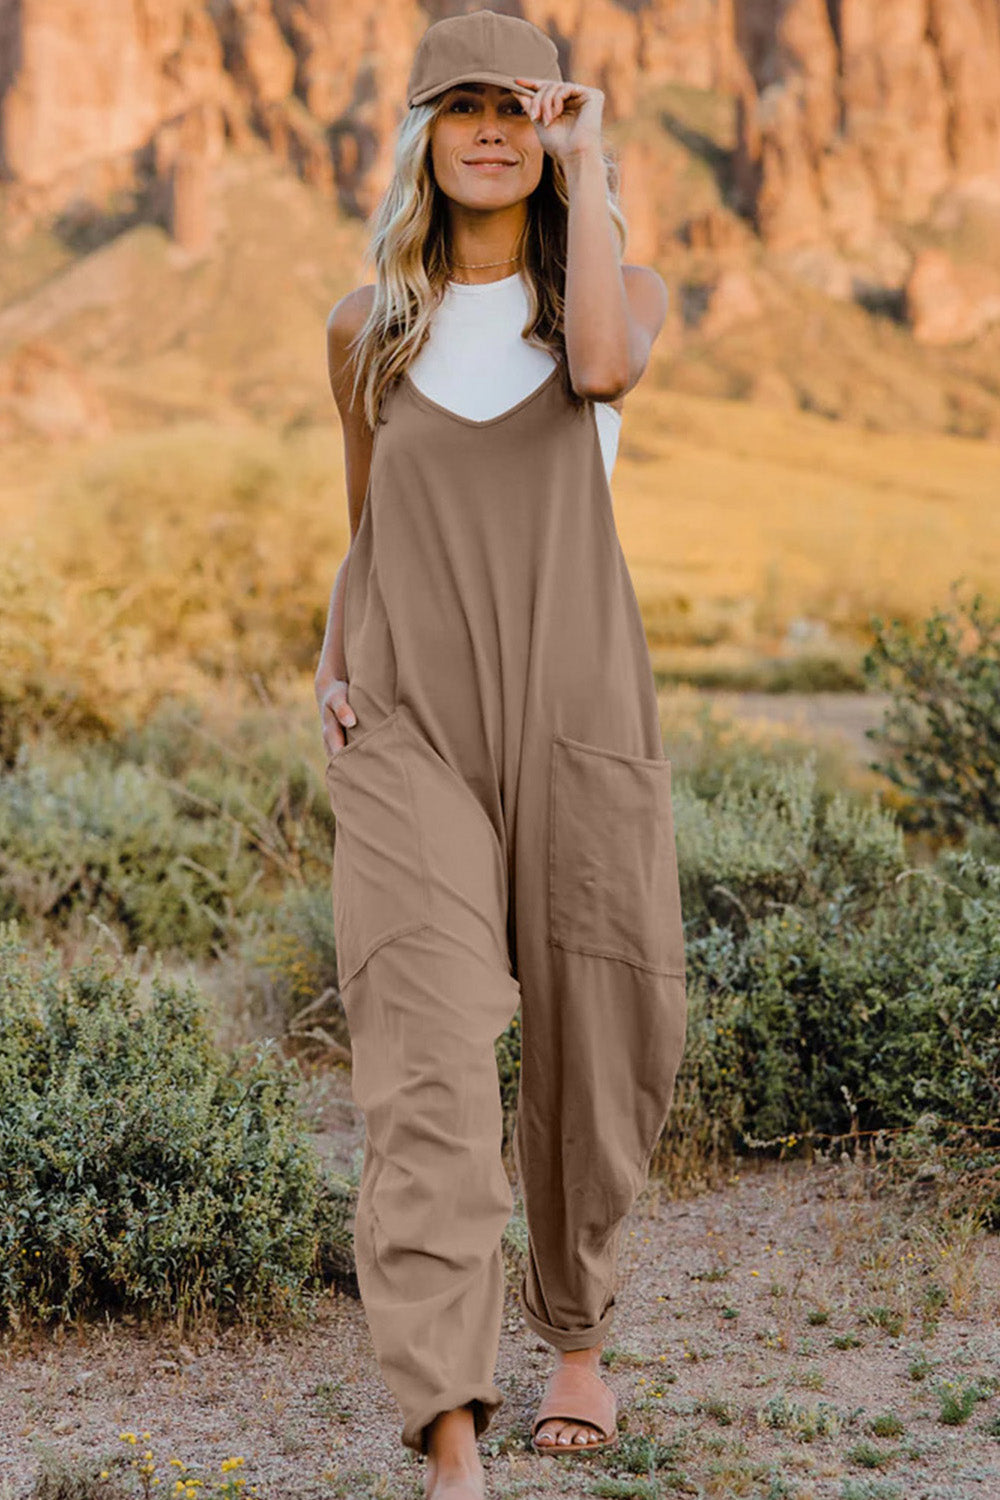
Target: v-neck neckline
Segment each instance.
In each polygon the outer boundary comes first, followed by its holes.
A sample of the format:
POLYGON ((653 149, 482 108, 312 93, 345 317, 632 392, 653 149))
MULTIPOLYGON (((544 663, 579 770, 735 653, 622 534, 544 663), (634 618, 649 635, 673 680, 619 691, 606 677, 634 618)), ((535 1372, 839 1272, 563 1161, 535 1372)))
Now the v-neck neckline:
POLYGON ((560 373, 560 365, 558 361, 543 381, 519 401, 496 416, 484 419, 474 419, 456 412, 442 405, 418 388, 407 370, 403 375, 403 381, 417 401, 455 421, 476 428, 486 428, 496 425, 517 413, 536 398, 553 383, 560 373))

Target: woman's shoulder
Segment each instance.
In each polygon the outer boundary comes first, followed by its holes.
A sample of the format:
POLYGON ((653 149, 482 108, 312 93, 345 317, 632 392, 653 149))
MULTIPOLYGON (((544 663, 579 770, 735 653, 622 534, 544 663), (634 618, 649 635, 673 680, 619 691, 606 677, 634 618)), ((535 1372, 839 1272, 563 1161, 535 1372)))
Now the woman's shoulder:
POLYGON ((372 283, 356 288, 339 299, 330 310, 326 323, 327 357, 329 377, 334 393, 338 395, 351 359, 351 344, 360 331, 371 309, 376 285, 372 283))
POLYGON ((348 292, 337 301, 331 309, 327 318, 327 328, 328 336, 338 340, 349 339, 359 331, 370 311, 376 290, 375 283, 367 283, 348 292))
POLYGON ((352 344, 363 325, 371 308, 375 287, 372 283, 355 289, 338 300, 328 314, 326 325, 327 363, 330 387, 345 419, 351 419, 353 414, 351 395, 353 383, 352 344))

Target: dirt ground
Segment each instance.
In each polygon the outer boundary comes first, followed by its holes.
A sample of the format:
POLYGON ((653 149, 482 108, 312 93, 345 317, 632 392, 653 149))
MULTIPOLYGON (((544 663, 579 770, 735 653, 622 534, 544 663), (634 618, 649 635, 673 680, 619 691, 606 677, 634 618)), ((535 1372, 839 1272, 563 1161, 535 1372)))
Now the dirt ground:
MULTIPOLYGON (((863 1166, 841 1162, 743 1164, 721 1189, 671 1201, 652 1180, 625 1227, 614 1328, 605 1349, 606 1374, 619 1399, 620 1449, 583 1460, 540 1459, 529 1447, 531 1419, 553 1356, 522 1321, 512 1275, 496 1375, 506 1399, 480 1443, 490 1498, 527 1500, 552 1495, 758 1497, 762 1500, 989 1500, 1000 1495, 1000 1239, 959 1224, 944 1230, 926 1205, 878 1192, 863 1166)), ((89 1500, 149 1451, 162 1496, 175 1491, 178 1458, 211 1494, 234 1473, 246 1479, 244 1492, 275 1500, 420 1500, 425 1466, 399 1442, 400 1415, 372 1357, 362 1305, 350 1295, 330 1293, 304 1331, 273 1336, 151 1337, 123 1323, 71 1331, 18 1356, 0 1345, 0 1500, 32 1495, 43 1454, 112 1480, 47 1493, 89 1500), (245 1462, 226 1477, 219 1466, 234 1456, 245 1462)), ((310 1085, 317 1145, 332 1162, 348 1163, 359 1147, 363 1128, 342 1069, 310 1085)))

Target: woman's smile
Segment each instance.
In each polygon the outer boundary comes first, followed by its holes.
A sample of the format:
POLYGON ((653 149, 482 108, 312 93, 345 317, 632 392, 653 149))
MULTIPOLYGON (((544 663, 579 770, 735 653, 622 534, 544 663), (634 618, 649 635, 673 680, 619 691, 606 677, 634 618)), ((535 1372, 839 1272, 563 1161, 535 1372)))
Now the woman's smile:
POLYGON ((472 167, 475 170, 489 174, 498 174, 518 164, 515 162, 498 159, 483 159, 481 160, 466 161, 462 164, 472 167))

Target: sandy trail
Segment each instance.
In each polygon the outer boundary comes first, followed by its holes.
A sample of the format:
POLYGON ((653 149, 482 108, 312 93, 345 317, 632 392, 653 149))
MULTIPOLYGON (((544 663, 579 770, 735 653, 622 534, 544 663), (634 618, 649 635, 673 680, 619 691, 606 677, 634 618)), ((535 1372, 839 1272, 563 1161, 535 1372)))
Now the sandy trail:
MULTIPOLYGON (((986 1500, 1000 1491, 1000 1237, 935 1230, 929 1213, 891 1196, 873 1196, 865 1172, 849 1163, 744 1165, 722 1189, 671 1202, 652 1181, 630 1218, 623 1243, 616 1324, 606 1349, 608 1378, 619 1396, 622 1448, 582 1464, 538 1459, 528 1447, 531 1420, 552 1356, 522 1322, 511 1275, 497 1377, 507 1399, 481 1443, 490 1497, 586 1495, 617 1475, 629 1485, 604 1489, 610 1495, 794 1496, 801 1500, 899 1496, 899 1500, 986 1500), (977 1391, 960 1426, 940 1420, 948 1399, 977 1391), (641 1436, 658 1471, 628 1474, 627 1463, 641 1466, 641 1436), (882 1417, 882 1436, 869 1426, 882 1417)), ((424 1466, 399 1443, 400 1416, 375 1367, 360 1302, 331 1292, 304 1331, 273 1336, 157 1339, 122 1323, 40 1340, 31 1355, 0 1353, 0 1497, 31 1495, 41 1446, 98 1470, 151 1450, 166 1493, 173 1494, 175 1456, 218 1485, 222 1459, 242 1456, 247 1490, 277 1500, 329 1500, 336 1496, 420 1500, 424 1466), (140 1437, 135 1448, 118 1437, 124 1430, 140 1437)), ((361 1138, 345 1072, 324 1082, 322 1151, 333 1161, 348 1162, 361 1138)))

